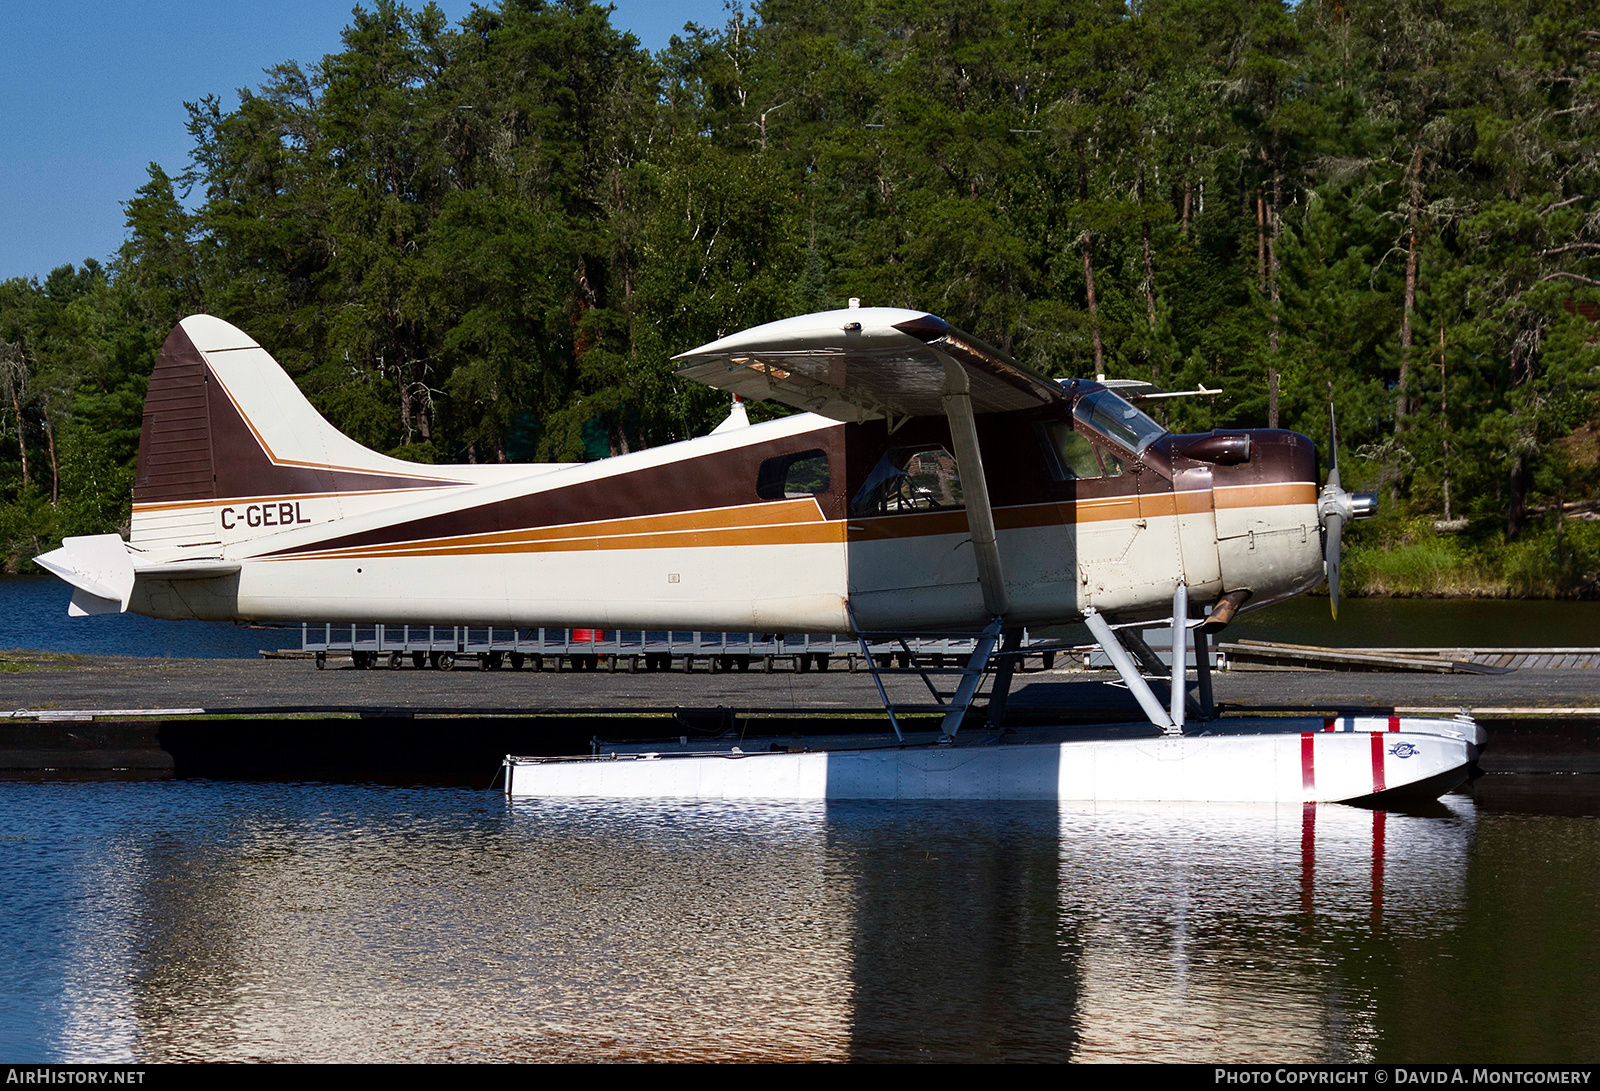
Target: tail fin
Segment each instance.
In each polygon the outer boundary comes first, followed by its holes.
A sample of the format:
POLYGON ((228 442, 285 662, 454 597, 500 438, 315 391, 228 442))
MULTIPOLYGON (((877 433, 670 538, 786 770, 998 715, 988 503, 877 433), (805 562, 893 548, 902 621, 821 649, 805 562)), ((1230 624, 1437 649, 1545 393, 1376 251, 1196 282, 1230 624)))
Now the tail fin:
POLYGON ((405 462, 370 451, 341 434, 316 411, 274 359, 251 338, 227 322, 204 314, 183 319, 165 341, 150 380, 144 413, 133 499, 132 545, 147 548, 220 544, 276 531, 288 521, 318 522, 393 503, 420 490, 446 488, 482 480, 475 467, 434 467, 405 462))

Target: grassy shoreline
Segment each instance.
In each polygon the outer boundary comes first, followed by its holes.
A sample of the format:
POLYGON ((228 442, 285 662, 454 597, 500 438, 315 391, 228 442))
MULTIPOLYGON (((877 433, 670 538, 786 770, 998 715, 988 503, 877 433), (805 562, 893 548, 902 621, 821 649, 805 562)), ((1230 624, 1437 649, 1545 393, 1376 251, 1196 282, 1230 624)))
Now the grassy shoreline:
POLYGON ((1342 594, 1362 597, 1451 598, 1600 599, 1600 522, 1570 519, 1530 527, 1517 538, 1507 542, 1497 528, 1480 527, 1449 535, 1437 532, 1428 518, 1382 520, 1360 528, 1345 541, 1342 594))

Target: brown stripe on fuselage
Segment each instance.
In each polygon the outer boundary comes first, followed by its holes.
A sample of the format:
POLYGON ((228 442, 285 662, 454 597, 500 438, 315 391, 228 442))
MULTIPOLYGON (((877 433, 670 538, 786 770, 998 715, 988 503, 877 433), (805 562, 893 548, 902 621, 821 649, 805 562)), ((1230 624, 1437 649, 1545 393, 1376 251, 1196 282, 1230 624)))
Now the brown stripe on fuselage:
POLYGON ((291 555, 296 559, 358 558, 362 557, 574 550, 609 548, 657 548, 665 544, 700 544, 685 541, 697 537, 725 537, 734 531, 752 540, 794 542, 843 541, 842 523, 825 521, 815 497, 692 512, 683 512, 522 530, 346 548, 305 551, 291 555))
POLYGON ((841 544, 845 539, 844 524, 836 520, 804 523, 693 529, 689 530, 631 534, 507 538, 502 540, 490 539, 469 543, 448 541, 270 557, 266 560, 306 560, 392 558, 443 556, 504 555, 531 553, 775 545, 841 544))
MULTIPOLYGON (((762 441, 735 448, 547 488, 459 510, 355 532, 277 552, 271 556, 287 556, 374 547, 385 550, 399 545, 462 540, 478 535, 503 537, 517 533, 649 517, 684 516, 697 526, 698 513, 741 508, 778 510, 792 501, 763 501, 755 494, 761 463, 769 458, 820 448, 826 452, 830 463, 830 489, 825 493, 803 499, 825 518, 841 519, 844 506, 843 425, 832 425, 795 435, 762 441)), ((766 524, 790 519, 763 514, 744 520, 750 524, 766 524)))

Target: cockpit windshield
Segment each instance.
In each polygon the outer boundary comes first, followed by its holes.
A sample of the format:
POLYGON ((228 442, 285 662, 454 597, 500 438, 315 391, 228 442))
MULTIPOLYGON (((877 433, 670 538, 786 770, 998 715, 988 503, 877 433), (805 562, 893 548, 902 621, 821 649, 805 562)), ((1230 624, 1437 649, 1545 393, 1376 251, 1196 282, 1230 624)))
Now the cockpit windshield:
POLYGON ((1101 390, 1086 395, 1079 399, 1073 410, 1074 417, 1084 425, 1137 454, 1142 454, 1149 445, 1165 433, 1165 429, 1151 418, 1110 390, 1101 390))

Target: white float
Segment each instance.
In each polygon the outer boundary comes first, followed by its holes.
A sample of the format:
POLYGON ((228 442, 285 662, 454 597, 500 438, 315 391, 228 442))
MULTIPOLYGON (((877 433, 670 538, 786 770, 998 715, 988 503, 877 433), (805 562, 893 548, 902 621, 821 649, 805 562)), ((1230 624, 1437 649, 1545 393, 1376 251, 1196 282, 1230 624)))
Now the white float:
POLYGON ((1463 783, 1485 737, 1471 718, 1433 719, 1391 716, 1267 720, 1223 719, 1195 725, 1183 735, 1153 734, 1142 724, 1027 731, 938 742, 877 737, 842 746, 837 739, 809 750, 804 739, 738 741, 654 748, 632 745, 581 758, 507 757, 505 791, 513 798, 572 798, 1010 800, 1257 802, 1341 802, 1382 795, 1434 798, 1463 783))

